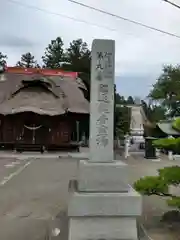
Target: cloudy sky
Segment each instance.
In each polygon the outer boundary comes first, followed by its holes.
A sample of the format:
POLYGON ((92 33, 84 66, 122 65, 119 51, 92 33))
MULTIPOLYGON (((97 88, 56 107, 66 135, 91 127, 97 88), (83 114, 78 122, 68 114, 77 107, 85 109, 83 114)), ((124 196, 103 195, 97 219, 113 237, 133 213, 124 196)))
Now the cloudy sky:
MULTIPOLYGON (((8 55, 8 65, 14 65, 20 58, 21 54, 30 51, 40 61, 45 48, 50 41, 60 35, 64 41, 66 48, 72 39, 82 38, 91 46, 93 38, 107 38, 116 40, 116 82, 119 93, 126 96, 131 95, 145 97, 161 71, 163 64, 175 64, 180 63, 180 39, 143 28, 134 24, 100 13, 94 11, 72 3, 67 0, 6 0, 0 0, 1 4, 0 11, 0 51, 8 55), (27 4, 25 7, 20 4, 27 4), (44 12, 39 10, 44 8, 44 12), (71 19, 70 18, 76 19, 76 21, 71 19)), ((174 7, 160 0, 79 0, 79 2, 119 15, 176 34, 180 36, 180 9, 174 7)), ((171 0, 175 3, 180 4, 180 0, 171 0)))

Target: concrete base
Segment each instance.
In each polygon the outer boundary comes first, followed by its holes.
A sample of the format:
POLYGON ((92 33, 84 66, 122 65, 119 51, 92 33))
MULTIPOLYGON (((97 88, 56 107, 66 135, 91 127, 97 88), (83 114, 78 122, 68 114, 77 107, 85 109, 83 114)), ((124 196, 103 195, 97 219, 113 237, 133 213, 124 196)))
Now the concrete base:
POLYGON ((96 217, 90 218, 87 217, 83 218, 71 218, 69 224, 69 240, 108 240, 112 239, 117 240, 136 240, 138 239, 137 234, 137 229, 136 220, 132 218, 102 218, 96 217))
POLYGON ((68 207, 68 216, 75 217, 85 217, 90 216, 88 217, 96 216, 94 217, 100 216, 104 217, 105 216, 114 216, 112 217, 118 216, 135 217, 141 215, 141 208, 142 204, 140 195, 132 188, 130 188, 130 191, 125 193, 126 192, 112 193, 113 192, 107 193, 99 193, 95 192, 87 193, 78 192, 78 190, 76 187, 76 182, 72 180, 71 191, 71 195, 68 207))
POLYGON ((142 200, 140 195, 131 187, 127 184, 128 166, 120 161, 114 161, 107 163, 95 163, 81 160, 79 164, 78 181, 71 181, 69 188, 71 194, 68 207, 69 225, 69 240, 107 240, 111 239, 122 240, 138 240, 137 231, 136 218, 141 215, 142 200))
POLYGON ((79 169, 77 178, 78 182, 78 191, 87 192, 128 192, 129 190, 129 186, 127 185, 128 179, 128 165, 120 161, 115 161, 107 163, 95 163, 84 160, 79 161, 79 169))

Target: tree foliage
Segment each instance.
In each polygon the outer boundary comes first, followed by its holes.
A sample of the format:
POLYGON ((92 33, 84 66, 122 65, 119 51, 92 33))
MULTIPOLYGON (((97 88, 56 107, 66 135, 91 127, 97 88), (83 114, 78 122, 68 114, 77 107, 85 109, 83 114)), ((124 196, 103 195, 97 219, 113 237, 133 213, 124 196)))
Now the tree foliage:
POLYGON ((176 130, 180 132, 180 118, 179 117, 175 119, 172 123, 172 127, 176 130))
POLYGON ((31 68, 39 66, 37 65, 37 61, 36 61, 34 56, 29 52, 28 52, 24 54, 23 55, 22 53, 21 60, 17 62, 16 66, 26 68, 31 68))
POLYGON ((65 60, 64 50, 63 48, 64 44, 62 39, 60 38, 62 37, 58 37, 54 40, 52 40, 50 44, 49 44, 45 50, 44 56, 42 56, 43 64, 44 62, 44 67, 49 68, 55 69, 56 68, 61 68, 62 66, 62 64, 65 60))
MULTIPOLYGON (((152 107, 152 105, 148 105, 144 102, 142 103, 145 113, 150 121, 158 121, 166 118, 166 114, 167 112, 171 118, 180 114, 180 66, 175 66, 169 65, 163 67, 163 72, 160 76, 155 84, 154 84, 149 96, 152 100, 159 104, 152 107)), ((147 176, 142 178, 135 182, 134 186, 136 190, 144 195, 156 195, 168 198, 167 199, 167 204, 174 207, 180 209, 180 197, 175 195, 171 194, 170 189, 171 186, 179 187, 180 183, 180 166, 172 166, 170 167, 166 167, 158 171, 158 176, 147 176)), ((180 138, 166 138, 153 141, 153 145, 157 148, 160 148, 173 151, 177 151, 180 147, 180 138)), ((172 123, 172 127, 178 131, 180 131, 180 118, 176 118, 172 123)))
POLYGON ((127 102, 126 101, 125 97, 119 94, 120 93, 115 93, 115 103, 118 105, 126 105, 127 102))
POLYGON ((160 102, 168 111, 170 117, 175 116, 176 114, 180 115, 180 66, 178 65, 176 66, 168 65, 163 67, 163 72, 160 76, 157 81, 153 86, 153 88, 150 93, 149 96, 151 99, 160 102))
POLYGON ((86 98, 90 101, 90 57, 91 53, 86 43, 81 39, 74 40, 72 41, 67 49, 64 49, 64 45, 63 41, 61 37, 58 37, 54 40, 52 40, 45 50, 44 56, 42 56, 42 58, 44 65, 43 67, 50 68, 54 69, 59 68, 66 71, 71 71, 78 72, 80 77, 83 81, 85 85, 88 90, 86 98))
POLYGON ((66 49, 65 54, 65 59, 70 65, 71 71, 82 72, 86 73, 90 73, 90 66, 91 56, 91 52, 88 48, 88 46, 86 42, 82 42, 84 41, 81 39, 76 39, 78 40, 73 40, 70 44, 70 46, 66 49))
POLYGON ((87 98, 89 101, 90 99, 90 72, 91 56, 91 52, 88 48, 88 46, 86 42, 82 42, 84 41, 81 39, 71 41, 69 46, 65 51, 64 56, 65 54, 65 62, 67 62, 68 64, 65 63, 63 66, 63 69, 78 72, 79 74, 79 76, 83 81, 88 91, 87 98))
POLYGON ((148 196, 152 195, 156 195, 160 196, 165 195, 168 193, 168 189, 167 184, 166 184, 162 181, 161 180, 159 176, 147 176, 143 178, 141 178, 136 182, 135 182, 134 186, 136 190, 137 191, 144 195, 148 195, 148 196))
POLYGON ((171 150, 175 150, 175 149, 177 145, 178 144, 180 143, 180 139, 178 138, 161 138, 163 139, 158 139, 153 141, 153 144, 156 148, 161 149, 171 150))
POLYGON ((162 120, 166 119, 166 112, 165 108, 159 105, 158 106, 156 105, 151 105, 149 108, 150 113, 149 114, 150 120, 153 122, 160 122, 158 121, 162 120))
POLYGON ((125 135, 129 133, 130 129, 130 116, 131 118, 130 112, 130 108, 126 107, 128 106, 124 106, 118 107, 116 105, 115 110, 115 121, 114 125, 115 131, 115 135, 116 137, 120 137, 125 135))
POLYGON ((4 67, 5 66, 7 62, 6 63, 7 58, 6 54, 5 56, 1 51, 0 53, 0 65, 4 67))
POLYGON ((133 97, 131 96, 130 95, 127 99, 127 104, 133 105, 135 103, 133 97))
POLYGON ((166 118, 166 111, 165 107, 164 107, 160 105, 153 105, 149 103, 144 102, 146 101, 141 101, 142 107, 147 118, 151 123, 155 123, 160 121, 161 120, 167 119, 166 118))
MULTIPOLYGON (((129 133, 130 129, 130 116, 131 118, 130 107, 129 109, 126 105, 128 104, 128 99, 126 100, 124 96, 122 96, 118 93, 116 91, 116 85, 114 85, 114 133, 115 137, 119 137, 118 138, 125 135, 125 134, 129 133)), ((132 96, 131 98, 133 99, 132 96)))
POLYGON ((158 176, 148 176, 141 178, 137 181, 134 184, 135 189, 142 194, 150 196, 151 195, 157 195, 162 197, 166 197, 168 205, 175 207, 179 209, 180 209, 180 197, 172 194, 170 192, 170 187, 173 186, 178 187, 180 184, 180 167, 178 166, 170 166, 172 167, 167 167, 158 170, 158 176))

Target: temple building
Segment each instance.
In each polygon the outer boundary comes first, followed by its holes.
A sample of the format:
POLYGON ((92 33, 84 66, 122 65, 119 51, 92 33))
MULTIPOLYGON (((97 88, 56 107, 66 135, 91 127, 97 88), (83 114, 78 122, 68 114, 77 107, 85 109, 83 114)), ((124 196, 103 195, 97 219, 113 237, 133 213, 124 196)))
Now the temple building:
POLYGON ((22 151, 29 150, 46 150, 70 148, 76 147, 77 143, 72 142, 72 135, 77 121, 86 121, 89 114, 89 103, 84 96, 84 92, 86 92, 86 88, 83 83, 78 77, 77 73, 63 72, 59 70, 37 69, 29 69, 15 68, 7 68, 0 73, 0 149, 9 149, 22 151))

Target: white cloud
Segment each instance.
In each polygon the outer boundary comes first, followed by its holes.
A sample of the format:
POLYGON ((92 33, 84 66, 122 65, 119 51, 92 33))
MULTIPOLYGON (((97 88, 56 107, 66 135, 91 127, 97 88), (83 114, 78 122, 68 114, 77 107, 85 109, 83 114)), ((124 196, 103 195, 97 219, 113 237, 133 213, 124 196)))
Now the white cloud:
MULTIPOLYGON (((58 36, 62 37, 66 47, 72 39, 83 38, 90 46, 93 38, 110 38, 116 40, 116 74, 127 79, 134 78, 136 82, 130 81, 128 84, 127 81, 123 82, 126 86, 121 87, 122 92, 130 84, 140 84, 143 86, 133 94, 133 87, 129 88, 129 94, 136 95, 142 95, 148 91, 149 85, 155 81, 155 76, 159 74, 163 64, 170 63, 180 63, 180 39, 165 35, 119 19, 90 10, 74 4, 66 0, 53 0, 52 2, 48 0, 33 0, 30 2, 27 0, 18 0, 22 3, 45 9, 48 11, 66 15, 70 17, 80 19, 91 23, 97 25, 105 26, 105 28, 97 27, 76 21, 53 14, 25 7, 12 3, 7 0, 3 0, 1 4, 0 15, 1 26, 0 27, 0 50, 8 55, 9 59, 9 64, 13 64, 19 59, 21 54, 30 50, 38 59, 40 59, 47 44, 58 36), (107 30, 107 28, 116 29, 116 31, 107 30), (142 79, 144 76, 144 84, 142 79)), ((161 0, 111 0, 113 1, 105 0, 78 0, 85 4, 90 5, 121 16, 135 20, 154 27, 180 35, 179 25, 180 23, 180 10, 168 4, 161 0)), ((119 79, 118 86, 122 85, 119 79)))

